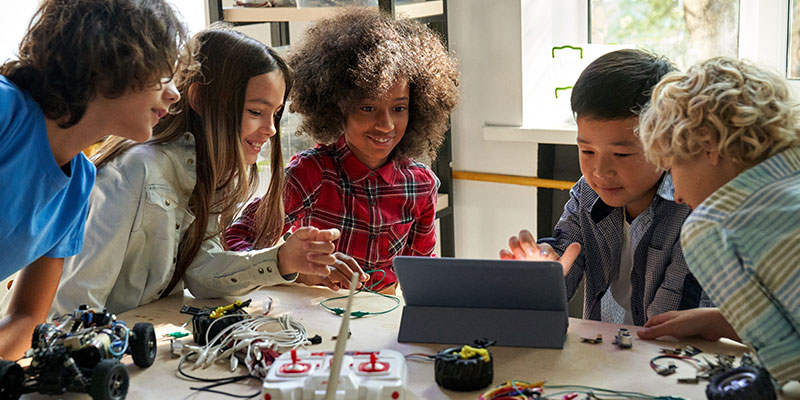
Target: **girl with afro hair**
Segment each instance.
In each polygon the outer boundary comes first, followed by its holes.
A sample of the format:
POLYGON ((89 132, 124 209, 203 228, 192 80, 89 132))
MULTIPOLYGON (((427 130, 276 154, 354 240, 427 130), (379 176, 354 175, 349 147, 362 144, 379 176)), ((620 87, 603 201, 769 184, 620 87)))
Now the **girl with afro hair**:
MULTIPOLYGON (((336 228, 342 232, 336 246, 337 262, 328 276, 300 276, 297 281, 310 285, 321 284, 335 290, 348 284, 347 278, 352 272, 373 271, 360 279, 372 289, 393 292, 397 281, 391 263, 397 255, 432 256, 436 239, 434 225, 437 192, 440 182, 430 168, 413 158, 426 157, 433 160, 446 132, 449 115, 457 103, 459 76, 456 60, 449 54, 438 35, 422 24, 412 20, 396 20, 379 11, 366 8, 348 8, 331 18, 320 20, 309 28, 304 41, 290 53, 289 62, 296 72, 290 110, 303 116, 298 133, 307 135, 320 144, 294 156, 287 168, 283 199, 286 213, 284 233, 306 225, 322 229, 336 228)), ((265 246, 266 231, 254 222, 264 204, 256 198, 226 234, 230 249, 249 250, 265 246)))

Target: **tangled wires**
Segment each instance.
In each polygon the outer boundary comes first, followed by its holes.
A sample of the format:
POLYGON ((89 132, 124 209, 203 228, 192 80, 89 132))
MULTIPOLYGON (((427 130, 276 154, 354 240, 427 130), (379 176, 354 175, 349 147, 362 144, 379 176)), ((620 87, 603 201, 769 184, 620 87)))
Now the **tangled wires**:
MULTIPOLYGON (((305 327, 288 314, 277 317, 245 314, 243 319, 224 328, 213 339, 206 338, 206 346, 185 346, 188 350, 178 364, 178 374, 192 380, 211 383, 211 385, 192 389, 228 395, 234 397, 249 398, 259 394, 249 396, 238 396, 211 389, 222 385, 236 382, 246 379, 264 379, 271 364, 280 353, 310 344, 305 327), (235 370, 242 362, 248 370, 248 375, 212 379, 196 377, 188 374, 183 370, 183 363, 191 357, 195 357, 192 369, 205 368, 222 359, 230 359, 231 372, 235 370), (265 329, 272 325, 277 325, 278 329, 265 329)), ((243 316, 238 315, 222 316, 213 322, 216 323, 224 318, 243 316)))

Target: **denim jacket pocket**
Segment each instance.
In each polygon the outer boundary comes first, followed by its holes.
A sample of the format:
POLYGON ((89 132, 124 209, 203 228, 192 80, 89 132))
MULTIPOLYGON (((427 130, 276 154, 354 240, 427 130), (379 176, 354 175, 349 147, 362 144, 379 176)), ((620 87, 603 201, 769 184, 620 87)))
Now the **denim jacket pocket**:
POLYGON ((145 207, 142 219, 142 224, 141 229, 146 230, 148 235, 156 236, 162 239, 171 239, 179 236, 182 217, 179 218, 179 214, 183 214, 183 208, 179 203, 177 195, 171 187, 167 185, 152 184, 145 187, 146 196, 145 207))

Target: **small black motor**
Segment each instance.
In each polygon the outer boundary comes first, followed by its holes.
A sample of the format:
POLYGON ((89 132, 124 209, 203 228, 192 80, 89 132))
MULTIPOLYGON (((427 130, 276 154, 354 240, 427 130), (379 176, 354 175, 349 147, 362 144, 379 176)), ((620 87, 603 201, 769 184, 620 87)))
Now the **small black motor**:
POLYGON ((197 344, 202 346, 206 345, 206 336, 211 340, 227 327, 237 322, 242 321, 247 313, 243 308, 249 306, 251 300, 249 299, 243 302, 238 300, 232 304, 214 309, 210 308, 201 309, 189 306, 183 306, 179 312, 192 315, 193 335, 194 340, 197 344))
POLYGON ((709 400, 725 400, 729 399, 746 400, 776 400, 776 394, 769 374, 762 368, 755 366, 745 365, 722 372, 712 377, 706 389, 706 395, 709 400))
POLYGON ((446 389, 457 391, 470 391, 482 389, 488 387, 493 379, 493 359, 487 348, 495 342, 491 341, 476 341, 476 347, 467 346, 447 348, 439 352, 435 357, 435 380, 438 385, 446 389))

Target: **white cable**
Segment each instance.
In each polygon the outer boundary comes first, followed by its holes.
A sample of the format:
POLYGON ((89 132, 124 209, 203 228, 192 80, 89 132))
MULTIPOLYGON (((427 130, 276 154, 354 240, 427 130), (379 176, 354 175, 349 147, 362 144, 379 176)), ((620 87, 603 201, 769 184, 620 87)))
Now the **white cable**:
POLYGON ((197 349, 197 357, 194 362, 192 369, 205 368, 221 359, 229 358, 232 371, 239 365, 237 354, 243 354, 244 363, 250 374, 264 378, 269 368, 262 356, 261 349, 272 349, 280 353, 310 344, 305 327, 286 313, 278 317, 244 314, 229 314, 216 319, 209 327, 206 333, 207 344, 197 349), (208 333, 217 321, 230 317, 242 317, 243 319, 224 328, 213 338, 209 340, 208 333), (268 325, 277 323, 281 329, 273 331, 263 329, 268 325))

